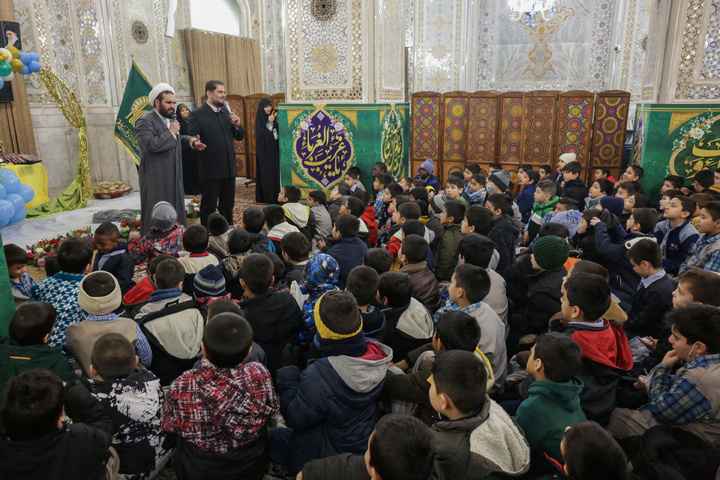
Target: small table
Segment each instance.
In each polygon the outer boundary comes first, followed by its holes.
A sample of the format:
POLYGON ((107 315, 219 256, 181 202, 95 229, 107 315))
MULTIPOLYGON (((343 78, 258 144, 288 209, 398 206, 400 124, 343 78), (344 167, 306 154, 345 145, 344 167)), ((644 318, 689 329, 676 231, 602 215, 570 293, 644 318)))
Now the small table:
POLYGON ((33 188, 35 195, 32 201, 25 205, 26 208, 37 206, 49 201, 48 190, 48 179, 46 170, 42 163, 25 165, 12 165, 0 166, 0 168, 6 168, 15 172, 20 179, 21 183, 26 184, 33 188))

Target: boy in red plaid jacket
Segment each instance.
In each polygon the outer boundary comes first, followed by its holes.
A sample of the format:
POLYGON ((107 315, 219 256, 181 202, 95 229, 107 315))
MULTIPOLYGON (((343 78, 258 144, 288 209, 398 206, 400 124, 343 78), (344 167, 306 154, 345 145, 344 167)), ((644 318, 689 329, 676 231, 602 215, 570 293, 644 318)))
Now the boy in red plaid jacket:
POLYGON ((266 420, 280 408, 268 369, 258 362, 243 363, 252 349, 252 329, 246 320, 233 312, 216 315, 205 327, 202 345, 204 356, 200 368, 186 372, 172 383, 164 407, 163 429, 178 436, 173 463, 179 478, 223 479, 227 478, 262 479, 266 469, 266 420))

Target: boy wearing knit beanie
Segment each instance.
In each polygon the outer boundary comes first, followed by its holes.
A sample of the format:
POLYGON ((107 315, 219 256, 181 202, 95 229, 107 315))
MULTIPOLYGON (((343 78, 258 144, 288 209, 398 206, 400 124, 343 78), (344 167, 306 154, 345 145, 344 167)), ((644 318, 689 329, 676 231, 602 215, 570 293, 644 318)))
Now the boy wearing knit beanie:
POLYGON ((218 266, 208 265, 194 275, 193 282, 193 292, 198 309, 202 311, 207 311, 208 306, 214 301, 218 299, 231 299, 231 294, 226 292, 226 281, 222 271, 218 266))
POLYGON ((97 271, 86 276, 80 283, 78 298, 78 303, 84 314, 86 320, 69 326, 66 332, 68 344, 85 375, 96 380, 101 380, 101 377, 93 376, 90 371, 91 355, 96 341, 102 336, 108 333, 118 333, 122 335, 135 345, 140 363, 146 366, 150 365, 152 361, 152 352, 146 337, 141 331, 139 325, 132 320, 120 316, 123 311, 119 311, 122 301, 122 295, 120 287, 115 277, 105 271, 97 271))
POLYGON ((377 402, 392 355, 390 348, 373 340, 366 339, 363 333, 361 316, 353 294, 345 291, 328 291, 315 304, 317 334, 314 340, 321 357, 312 359, 303 373, 295 365, 278 369, 276 383, 282 414, 288 425, 302 426, 294 429, 268 429, 269 459, 298 472, 306 462, 342 453, 359 455, 365 452, 368 440, 380 415, 377 402))
POLYGON ((567 273, 564 264, 569 256, 570 246, 566 239, 551 235, 538 238, 533 248, 531 261, 534 273, 529 276, 527 299, 510 318, 510 333, 507 343, 511 350, 515 348, 519 339, 523 336, 529 334, 540 334, 547 331, 549 321, 552 316, 561 310, 561 287, 564 277, 567 273))

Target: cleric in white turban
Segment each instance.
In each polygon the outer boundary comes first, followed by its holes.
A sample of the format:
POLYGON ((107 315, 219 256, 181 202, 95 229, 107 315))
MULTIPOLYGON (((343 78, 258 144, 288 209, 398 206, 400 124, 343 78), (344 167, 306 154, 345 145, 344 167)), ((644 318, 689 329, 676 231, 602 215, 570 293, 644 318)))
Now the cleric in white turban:
POLYGON ((141 198, 141 234, 145 235, 153 228, 151 214, 154 206, 161 201, 166 201, 176 210, 178 223, 186 226, 186 219, 182 178, 182 146, 189 146, 196 150, 202 150, 206 147, 197 138, 179 134, 180 124, 174 119, 176 101, 174 89, 168 83, 160 83, 154 87, 148 95, 148 99, 153 110, 138 119, 135 126, 140 153, 140 165, 138 170, 141 198))

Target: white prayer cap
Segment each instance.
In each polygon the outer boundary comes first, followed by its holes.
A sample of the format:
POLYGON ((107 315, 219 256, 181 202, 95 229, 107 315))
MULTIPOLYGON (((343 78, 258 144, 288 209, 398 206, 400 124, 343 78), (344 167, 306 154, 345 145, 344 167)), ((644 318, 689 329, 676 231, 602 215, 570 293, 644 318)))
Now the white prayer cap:
POLYGON ((566 164, 571 163, 576 161, 577 156, 575 153, 569 152, 563 154, 559 156, 559 160, 563 161, 566 164))
POLYGON ((159 83, 152 89, 148 96, 149 102, 152 107, 154 107, 154 102, 160 93, 168 91, 174 95, 175 91, 169 84, 165 83, 159 83))

